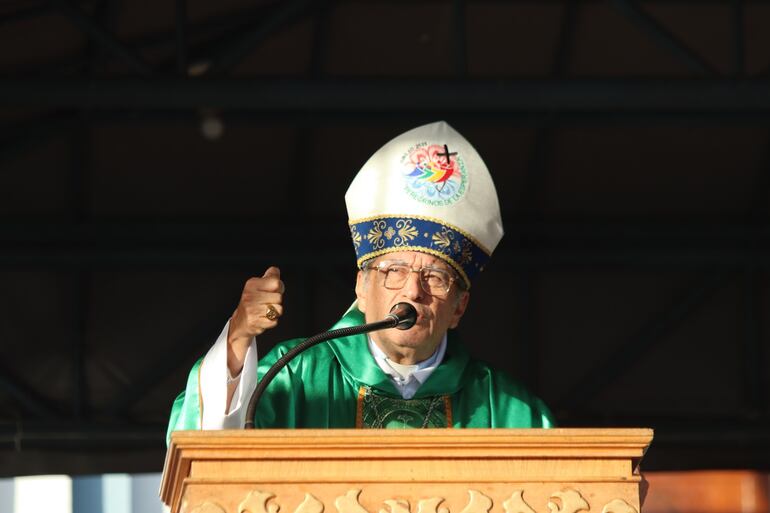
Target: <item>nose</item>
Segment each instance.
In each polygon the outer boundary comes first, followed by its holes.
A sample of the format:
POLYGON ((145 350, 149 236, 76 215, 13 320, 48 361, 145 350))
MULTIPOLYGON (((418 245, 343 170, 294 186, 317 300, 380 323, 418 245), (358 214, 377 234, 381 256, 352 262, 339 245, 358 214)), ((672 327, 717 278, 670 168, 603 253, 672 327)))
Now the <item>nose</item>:
POLYGON ((404 296, 414 301, 421 299, 424 293, 421 282, 421 277, 419 272, 412 271, 409 275, 406 282, 403 287, 402 291, 404 296))

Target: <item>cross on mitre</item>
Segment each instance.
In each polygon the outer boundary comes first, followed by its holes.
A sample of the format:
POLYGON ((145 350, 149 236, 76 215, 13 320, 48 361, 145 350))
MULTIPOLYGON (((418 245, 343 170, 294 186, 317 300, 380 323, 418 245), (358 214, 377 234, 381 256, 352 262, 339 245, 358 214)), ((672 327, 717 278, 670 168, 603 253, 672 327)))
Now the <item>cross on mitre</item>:
POLYGON ((442 156, 446 158, 447 165, 451 164, 451 156, 456 155, 457 155, 457 152, 449 152, 448 145, 444 143, 444 153, 439 152, 436 156, 442 157, 442 156))

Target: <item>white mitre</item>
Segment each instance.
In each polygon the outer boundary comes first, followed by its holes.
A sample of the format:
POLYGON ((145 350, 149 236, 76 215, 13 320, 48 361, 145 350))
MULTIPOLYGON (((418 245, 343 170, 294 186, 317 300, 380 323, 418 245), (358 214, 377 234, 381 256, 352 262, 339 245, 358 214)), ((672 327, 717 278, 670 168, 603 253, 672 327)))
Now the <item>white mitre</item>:
POLYGON ((413 129, 388 142, 367 161, 355 177, 345 196, 351 232, 359 266, 367 260, 386 253, 401 251, 421 251, 442 258, 458 272, 469 288, 471 278, 481 271, 503 235, 503 230, 497 194, 489 171, 478 153, 466 139, 445 122, 441 121, 413 129))

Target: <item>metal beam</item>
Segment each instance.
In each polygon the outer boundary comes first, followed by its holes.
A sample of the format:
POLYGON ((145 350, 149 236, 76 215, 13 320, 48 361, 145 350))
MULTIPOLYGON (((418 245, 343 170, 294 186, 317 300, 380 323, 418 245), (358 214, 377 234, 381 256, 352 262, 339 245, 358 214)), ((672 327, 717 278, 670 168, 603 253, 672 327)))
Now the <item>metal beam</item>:
POLYGON ((46 15, 52 11, 52 7, 46 3, 41 3, 41 5, 20 9, 0 16, 0 26, 9 24, 20 21, 24 21, 46 15))
POLYGON ((221 79, 195 80, 170 79, 140 80, 127 78, 96 80, 62 78, 0 80, 0 104, 46 108, 156 109, 167 110, 205 107, 256 111, 279 114, 351 114, 366 115, 380 113, 415 115, 421 113, 505 115, 521 113, 591 113, 667 112, 697 115, 741 113, 770 114, 770 81, 686 80, 479 80, 446 83, 437 89, 433 80, 364 80, 324 81, 248 79, 234 80, 221 79))
POLYGON ((456 78, 463 78, 467 76, 467 31, 466 0, 453 0, 452 5, 452 24, 453 28, 452 33, 452 46, 451 50, 454 55, 454 69, 456 78))
MULTIPOLYGON (((467 128, 475 124, 489 128, 503 126, 509 128, 517 127, 530 128, 553 127, 556 119, 559 127, 617 126, 626 129, 630 127, 679 127, 684 129, 710 127, 718 128, 728 126, 766 128, 770 125, 770 110, 751 110, 712 112, 661 110, 592 111, 586 110, 553 112, 541 111, 458 111, 451 114, 451 120, 467 128)), ((358 128, 381 127, 384 122, 406 127, 431 123, 445 114, 437 111, 401 111, 317 112, 287 111, 229 110, 215 109, 227 123, 235 122, 261 126, 289 123, 297 127, 326 127, 331 121, 336 125, 354 125, 358 128)), ((197 125, 200 121, 199 110, 165 109, 123 109, 92 110, 92 120, 103 122, 136 125, 149 122, 158 123, 192 122, 197 125)))
POLYGON ((727 280, 729 273, 722 272, 709 274, 689 287, 664 310, 655 316, 638 332, 602 359, 600 363, 585 373, 583 378, 568 388, 568 392, 558 402, 557 410, 566 412, 579 410, 596 396, 601 390, 610 385, 625 372, 632 367, 654 347, 659 344, 665 335, 678 327, 691 313, 699 308, 719 290, 727 280))
POLYGON ((744 394, 747 399, 747 404, 755 416, 768 412, 767 397, 766 367, 762 335, 762 294, 760 283, 762 276, 756 269, 750 268, 744 271, 743 289, 745 298, 743 307, 745 322, 744 347, 743 355, 744 363, 743 375, 744 379, 744 394))
MULTIPOLYGON (((254 225, 242 224, 218 225, 195 224, 174 226, 105 224, 80 226, 24 224, 0 226, 0 267, 16 269, 161 269, 181 267, 195 269, 223 266, 251 270, 254 266, 279 262, 298 267, 315 269, 316 260, 342 266, 353 265, 354 259, 344 222, 315 223, 317 233, 329 234, 329 226, 340 226, 330 239, 298 242, 290 237, 277 236, 253 241, 235 251, 230 249, 231 240, 240 240, 242 232, 252 230, 254 225), (314 259, 307 259, 306 247, 323 247, 314 259)), ((519 235, 503 239, 495 254, 496 261, 534 269, 602 267, 675 268, 714 268, 738 270, 751 265, 763 270, 770 268, 770 235, 767 228, 752 228, 740 225, 726 226, 719 230, 699 229, 651 228, 647 231, 631 225, 619 225, 616 232, 610 227, 579 225, 523 225, 508 222, 508 232, 519 235)), ((291 221, 284 225, 286 233, 313 233, 310 227, 291 228, 291 221)))
POLYGON ((741 467, 746 468, 755 465, 747 462, 746 453, 756 453, 754 460, 764 460, 763 465, 767 467, 767 456, 770 456, 770 417, 758 416, 692 414, 681 416, 651 414, 630 416, 613 414, 603 410, 598 413, 582 409, 569 418, 569 427, 626 427, 649 426, 655 429, 654 451, 673 449, 672 460, 680 458, 678 465, 672 461, 674 468, 682 469, 682 464, 692 468, 692 460, 700 461, 700 468, 713 468, 725 465, 726 460, 744 460, 741 467), (702 451, 702 457, 682 457, 683 452, 689 450, 702 451), (736 458, 726 458, 724 452, 735 454, 736 458))
POLYGON ((71 308, 69 318, 72 324, 69 331, 70 354, 72 371, 71 405, 70 410, 73 419, 81 419, 87 417, 89 413, 88 394, 88 379, 86 373, 86 339, 90 293, 90 274, 82 270, 78 270, 73 273, 72 279, 73 283, 73 291, 72 298, 68 301, 71 308))
POLYGON ((77 121, 77 116, 71 113, 61 112, 54 112, 47 115, 26 120, 0 128, 0 164, 10 162, 23 155, 47 143, 52 139, 70 131, 77 121))
POLYGON ((61 416, 57 413, 56 408, 40 397, 37 393, 14 376, 7 370, 0 368, 0 390, 8 394, 20 405, 22 409, 29 412, 38 417, 45 419, 56 419, 61 416))
POLYGON ((707 76, 715 76, 719 73, 708 63, 682 42, 673 34, 648 14, 633 0, 613 0, 616 7, 638 27, 649 35, 657 45, 672 53, 695 72, 707 76))
POLYGON ((331 14, 333 10, 334 0, 324 0, 320 2, 315 14, 313 40, 309 68, 309 76, 316 79, 324 76, 324 65, 326 60, 328 47, 330 23, 331 14))
POLYGON ((162 448, 165 440, 165 426, 161 424, 126 424, 67 422, 42 422, 0 423, 0 449, 15 451, 31 451, 37 449, 81 450, 88 449, 103 449, 108 448, 114 450, 134 447, 139 448, 155 447, 162 448))
POLYGON ((536 324, 537 314, 533 280, 533 274, 528 268, 517 269, 515 277, 516 283, 516 294, 518 298, 518 304, 515 312, 511 312, 516 321, 511 343, 517 350, 514 354, 516 358, 515 364, 516 374, 533 393, 539 394, 540 386, 540 372, 541 356, 539 335, 536 331, 536 324))
POLYGON ((556 78, 564 78, 568 72, 573 50, 579 10, 581 3, 573 0, 566 0, 563 9, 559 36, 554 56, 554 61, 552 73, 556 78))
MULTIPOLYGON (((219 39, 231 41, 265 16, 269 9, 261 4, 218 15, 213 15, 201 20, 186 24, 186 35, 189 40, 201 41, 196 44, 188 44, 188 54, 210 58, 204 51, 216 45, 219 39)), ((166 30, 147 32, 121 39, 121 44, 135 53, 140 53, 144 51, 162 52, 177 41, 179 35, 175 26, 172 31, 166 30)), ((73 70, 81 69, 86 65, 84 55, 73 55, 68 57, 39 60, 33 63, 34 67, 17 65, 10 69, 8 75, 21 74, 30 74, 39 75, 41 69, 50 72, 57 71, 67 75, 73 70)), ((177 64, 176 51, 168 60, 161 60, 156 70, 160 72, 176 70, 177 64)))
POLYGON ((293 1, 279 3, 275 11, 264 19, 251 30, 245 33, 214 57, 213 64, 210 69, 210 73, 214 75, 225 73, 231 70, 252 53, 257 46, 270 36, 305 14, 312 3, 307 0, 291 0, 293 1))
POLYGON ((733 55, 733 75, 740 78, 746 75, 745 63, 745 15, 744 0, 732 0, 733 42, 734 40, 733 55))
POLYGON ((95 40, 112 53, 130 65, 133 70, 140 74, 146 75, 151 73, 151 67, 142 59, 131 50, 115 38, 115 36, 93 20, 93 19, 78 6, 72 3, 68 0, 55 0, 54 6, 71 21, 74 25, 88 36, 95 40))
MULTIPOLYGON (((90 273, 85 269, 74 269, 71 277, 73 294, 67 301, 71 307, 70 317, 72 324, 69 331, 70 352, 72 369, 71 413, 73 418, 79 419, 88 416, 88 381, 85 369, 86 365, 86 340, 90 293, 90 273)), ((91 152, 91 128, 85 113, 71 136, 72 160, 70 165, 72 218, 75 223, 86 223, 90 217, 90 177, 92 165, 91 152)))
MULTIPOLYGON (((755 266, 745 268, 743 288, 745 300, 744 305, 745 330, 744 343, 744 391, 748 406, 754 415, 769 412, 770 408, 767 403, 767 372, 765 367, 764 326, 762 309, 764 298, 761 284, 767 272, 755 266)), ((757 179, 753 188, 753 195, 746 218, 748 223, 753 223, 758 226, 768 227, 768 198, 770 194, 770 145, 766 144, 757 179)), ((747 247, 752 249, 763 246, 763 240, 752 238, 747 241, 747 247)))
MULTIPOLYGON (((527 173, 518 203, 519 216, 525 219, 534 217, 542 201, 555 136, 554 126, 556 122, 556 115, 549 115, 547 125, 538 128, 535 135, 534 141, 527 168, 527 173)), ((576 27, 579 3, 569 1, 564 5, 559 35, 553 60, 552 71, 552 76, 558 79, 563 79, 567 73, 571 56, 570 50, 574 45, 574 35, 576 27)))
POLYGON ((177 73, 181 76, 187 75, 187 0, 176 0, 176 7, 175 11, 176 19, 176 57, 177 73))
POLYGON ((766 224, 770 215, 770 204, 767 202, 770 197, 770 143, 766 143, 758 171, 757 171, 752 190, 746 218, 749 223, 766 224))
MULTIPOLYGON (((113 52, 111 47, 102 43, 97 38, 91 38, 85 49, 86 61, 83 71, 79 75, 89 77, 95 75, 104 65, 113 59, 113 52)), ((109 34, 114 34, 117 30, 120 11, 120 0, 101 0, 96 5, 92 12, 92 20, 95 23, 109 34)), ((137 51, 129 49, 127 45, 121 43, 123 47, 134 55, 138 56, 137 51)))
POLYGON ((552 126, 545 126, 537 129, 529 156, 527 168, 517 207, 517 216, 521 219, 530 219, 537 218, 542 208, 548 175, 550 161, 553 154, 553 145, 555 134, 552 126))
MULTIPOLYGON (((166 245, 138 246, 130 249, 110 247, 104 243, 90 247, 48 246, 8 247, 0 253, 0 268, 20 270, 37 270, 44 269, 61 271, 84 270, 171 269, 206 269, 228 267, 232 269, 252 270, 256 264, 262 266, 280 262, 300 268, 316 269, 317 265, 309 262, 303 249, 277 249, 273 247, 247 248, 234 251, 201 247, 170 247, 166 245)), ((656 249, 578 248, 566 246, 552 246, 547 248, 525 247, 514 250, 498 249, 495 253, 495 261, 531 269, 634 268, 653 269, 657 268, 696 269, 715 268, 733 270, 747 266, 755 266, 762 269, 770 268, 770 250, 720 249, 656 249)), ((347 249, 351 242, 344 241, 330 249, 313 252, 314 256, 330 265, 355 265, 352 250, 347 249)))
MULTIPOLYGON (((524 219, 535 218, 538 210, 542 203, 555 137, 555 126, 558 122, 556 115, 550 115, 547 125, 539 127, 536 133, 527 168, 527 172, 518 203, 518 216, 524 219)), ((567 0, 563 10, 559 35, 553 59, 552 76, 558 79, 562 79, 567 75, 571 56, 570 52, 574 45, 574 38, 577 22, 579 3, 567 0)))
MULTIPOLYGON (((506 230, 525 235, 532 245, 569 245, 577 242, 587 247, 623 247, 627 248, 713 250, 745 247, 748 242, 756 241, 770 248, 770 226, 758 225, 751 222, 741 223, 687 223, 677 224, 669 222, 654 223, 624 222, 523 222, 503 216, 506 230)), ((37 244, 41 246, 76 244, 82 246, 107 242, 116 247, 147 247, 155 244, 213 246, 242 238, 243 230, 254 230, 253 220, 248 219, 238 223, 202 223, 110 222, 72 223, 62 222, 0 222, 0 243, 4 246, 23 246, 27 244, 37 244)), ((286 233, 296 233, 305 228, 312 243, 350 241, 347 220, 344 216, 315 217, 310 223, 285 221, 282 225, 286 233), (313 234, 312 231, 323 231, 323 236, 313 234), (337 226, 330 234, 329 226, 337 226)), ((303 248, 295 237, 287 237, 288 249, 303 248)), ((273 240, 263 244, 270 247, 273 240)))
MULTIPOLYGON (((26 422, 22 424, 6 422, 0 424, 0 450, 16 452, 19 445, 23 452, 39 449, 64 450, 110 449, 114 451, 130 448, 164 448, 166 425, 161 423, 144 424, 138 423, 106 423, 26 422)), ((705 455, 718 448, 752 449, 767 451, 770 444, 770 420, 766 418, 752 421, 741 418, 716 419, 704 417, 677 419, 648 416, 629 418, 608 416, 598 421, 602 425, 615 427, 626 426, 653 425, 656 429, 654 448, 664 447, 674 449, 703 448, 705 455)), ((572 427, 584 425, 597 428, 597 419, 593 416, 578 420, 572 427)), ((120 470, 120 466, 116 464, 112 471, 120 470)), ((0 477, 6 476, 0 470, 0 477)))
MULTIPOLYGON (((280 262, 300 268, 317 269, 317 264, 307 263, 307 254, 301 250, 280 250, 268 247, 231 251, 190 248, 149 247, 128 249, 101 247, 93 248, 16 248, 4 249, 0 257, 0 268, 19 270, 37 270, 44 269, 62 271, 81 269, 109 270, 148 269, 207 269, 227 267, 236 270, 253 270, 255 265, 262 266, 280 262)), ((523 248, 516 250, 495 250, 495 261, 532 269, 620 268, 735 269, 747 266, 756 266, 763 269, 770 268, 770 250, 755 251, 739 250, 671 250, 642 248, 633 250, 604 249, 550 248, 523 248)), ((314 251, 314 258, 327 261, 329 265, 355 265, 354 253, 347 249, 349 240, 333 249, 314 251)))

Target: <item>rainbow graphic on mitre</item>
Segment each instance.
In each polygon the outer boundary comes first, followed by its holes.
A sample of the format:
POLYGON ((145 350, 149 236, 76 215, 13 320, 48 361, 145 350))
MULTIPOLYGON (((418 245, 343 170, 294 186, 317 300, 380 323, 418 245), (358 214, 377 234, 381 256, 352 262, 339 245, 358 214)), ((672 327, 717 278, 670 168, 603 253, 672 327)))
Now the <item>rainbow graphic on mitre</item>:
POLYGON ((418 162, 415 168, 408 176, 415 177, 419 180, 425 180, 434 183, 445 183, 451 177, 454 172, 454 165, 447 163, 443 163, 432 161, 423 160, 418 162))

